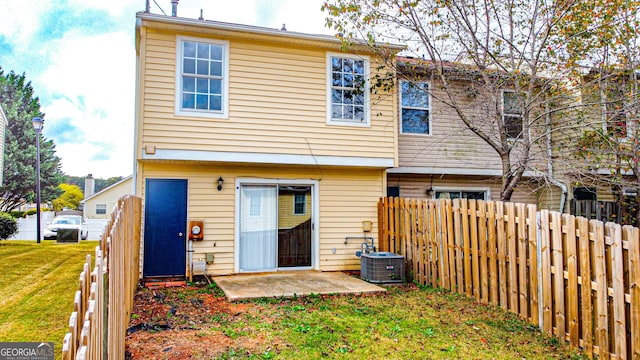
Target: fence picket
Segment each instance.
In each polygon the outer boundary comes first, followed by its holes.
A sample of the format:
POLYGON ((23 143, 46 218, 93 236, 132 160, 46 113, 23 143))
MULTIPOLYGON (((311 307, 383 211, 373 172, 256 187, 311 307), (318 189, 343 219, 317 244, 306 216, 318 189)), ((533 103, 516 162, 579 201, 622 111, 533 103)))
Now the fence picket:
POLYGON ((480 300, 480 287, 479 264, 478 235, 478 215, 476 207, 476 200, 470 200, 468 208, 469 216, 468 214, 470 229, 470 233, 471 261, 472 265, 471 274, 473 283, 472 284, 472 292, 476 300, 480 300))
POLYGON ((598 354, 601 359, 609 359, 609 345, 608 322, 608 294, 606 269, 604 226, 602 222, 595 220, 590 220, 590 227, 594 233, 594 261, 596 288, 596 312, 595 316, 596 321, 595 328, 595 341, 598 348, 598 354))
POLYGON ((591 252, 589 233, 589 220, 583 217, 578 217, 578 228, 577 232, 579 248, 580 270, 579 280, 581 285, 580 297, 581 309, 581 323, 583 346, 582 346, 586 354, 591 357, 593 353, 593 325, 592 316, 593 312, 592 299, 592 287, 591 252))
POLYGON ((481 300, 486 303, 489 302, 488 276, 487 261, 487 223, 485 202, 481 200, 476 203, 479 211, 479 236, 478 240, 479 244, 480 264, 479 268, 481 280, 480 286, 481 300))
POLYGON ((456 291, 457 288, 456 279, 455 260, 456 262, 455 253, 455 238, 453 216, 452 205, 452 201, 449 199, 445 199, 445 213, 447 224, 447 231, 446 235, 447 241, 447 248, 449 263, 449 267, 448 271, 449 275, 449 279, 450 291, 456 291))
POLYGON ((510 202, 506 203, 507 219, 507 240, 508 238, 507 247, 508 275, 509 282, 508 285, 508 295, 509 293, 508 307, 511 311, 517 314, 519 313, 518 298, 518 280, 517 251, 516 222, 515 204, 510 202))
POLYGON ((568 290, 566 294, 567 302, 567 318, 569 334, 569 340, 572 346, 579 347, 579 313, 578 302, 579 298, 578 289, 578 266, 576 240, 576 220, 574 216, 563 213, 562 218, 566 231, 563 231, 565 237, 564 242, 566 249, 566 264, 568 277, 567 280, 567 286, 568 290))
POLYGON ((470 233, 470 223, 474 223, 468 219, 471 215, 471 210, 466 199, 461 201, 459 201, 460 205, 462 220, 462 226, 461 230, 463 243, 463 249, 462 254, 464 261, 464 288, 467 296, 472 296, 473 292, 472 273, 471 263, 472 255, 470 233))
POLYGON ((495 305, 499 304, 498 286, 497 263, 498 259, 497 252, 496 213, 495 203, 491 201, 487 203, 487 211, 489 215, 488 226, 488 254, 489 266, 491 303, 495 305))
POLYGON ((538 290, 539 286, 538 281, 538 267, 537 244, 537 225, 536 223, 537 209, 535 205, 527 205, 527 209, 528 215, 527 219, 528 239, 528 256, 529 260, 528 264, 529 280, 528 278, 529 286, 530 322, 535 325, 539 325, 539 305, 538 290))
POLYGON ((454 225, 454 242, 455 256, 456 278, 457 287, 454 290, 460 293, 465 293, 465 288, 464 273, 466 270, 462 262, 466 262, 467 254, 464 248, 464 243, 462 231, 462 220, 464 215, 461 212, 460 202, 458 198, 452 201, 454 225))
POLYGON ((542 210, 540 213, 541 253, 541 282, 543 307, 542 308, 542 326, 544 331, 549 335, 553 335, 553 313, 552 290, 551 263, 551 246, 550 233, 551 229, 549 219, 550 215, 548 210, 542 210))
POLYGON ((554 304, 556 336, 562 341, 566 341, 566 325, 564 287, 564 270, 562 232, 562 214, 555 212, 551 213, 552 237, 552 247, 553 291, 553 304, 554 304))
POLYGON ((611 274, 613 293, 613 297, 611 298, 613 310, 613 339, 615 346, 615 353, 618 358, 627 359, 627 354, 626 347, 627 343, 625 317, 624 275, 623 267, 622 230, 620 224, 608 223, 606 225, 608 235, 613 242, 610 248, 611 262, 611 274))
POLYGON ((498 282, 500 286, 499 290, 500 304, 504 309, 508 309, 508 291, 507 284, 508 286, 507 266, 506 262, 507 258, 507 239, 505 231, 505 219, 504 202, 496 202, 496 208, 497 212, 496 219, 497 223, 498 255, 498 282))
POLYGON ((629 226, 624 226, 623 230, 628 243, 629 277, 630 307, 630 334, 631 352, 629 358, 637 360, 640 359, 640 229, 629 226))

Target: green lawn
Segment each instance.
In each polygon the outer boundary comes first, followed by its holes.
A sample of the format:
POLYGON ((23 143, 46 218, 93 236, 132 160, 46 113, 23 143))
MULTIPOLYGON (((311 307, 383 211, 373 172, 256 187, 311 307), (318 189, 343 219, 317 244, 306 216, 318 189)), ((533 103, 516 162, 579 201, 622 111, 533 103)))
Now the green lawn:
POLYGON ((0 241, 0 341, 22 341, 55 342, 56 358, 61 358, 60 354, 63 337, 67 331, 69 317, 73 309, 73 296, 78 287, 78 278, 87 254, 93 254, 98 241, 83 241, 79 244, 57 244, 53 241, 44 241, 37 245, 35 241, 0 241))

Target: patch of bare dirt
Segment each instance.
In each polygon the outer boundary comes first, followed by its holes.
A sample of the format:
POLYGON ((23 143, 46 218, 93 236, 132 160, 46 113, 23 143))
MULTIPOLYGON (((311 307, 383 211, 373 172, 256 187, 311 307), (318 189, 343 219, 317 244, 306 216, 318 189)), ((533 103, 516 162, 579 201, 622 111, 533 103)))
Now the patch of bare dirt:
POLYGON ((262 333, 243 333, 244 317, 250 309, 250 305, 231 303, 205 286, 197 286, 158 289, 140 289, 135 297, 134 306, 127 333, 125 353, 127 359, 207 359, 214 358, 235 349, 248 352, 254 352, 266 348, 272 349, 274 345, 273 339, 266 339, 262 333))

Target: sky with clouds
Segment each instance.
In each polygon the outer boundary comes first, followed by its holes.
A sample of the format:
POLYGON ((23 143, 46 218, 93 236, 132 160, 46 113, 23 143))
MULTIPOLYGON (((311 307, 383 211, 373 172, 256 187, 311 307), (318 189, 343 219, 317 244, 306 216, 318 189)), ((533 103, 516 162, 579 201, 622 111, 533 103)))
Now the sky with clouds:
MULTIPOLYGON (((57 155, 62 159, 62 169, 67 175, 84 176, 90 173, 99 178, 130 175, 133 170, 135 68, 134 29, 136 12, 145 10, 145 0, 3 0, 0 12, 0 66, 5 74, 12 70, 20 74, 25 73, 39 99, 45 117, 44 136, 55 141, 57 155)), ((321 10, 323 0, 179 0, 178 17, 198 18, 202 8, 204 19, 276 28, 280 28, 284 22, 288 30, 318 34, 331 34, 325 27, 325 15, 321 10)), ((150 0, 151 13, 171 15, 171 0, 150 0)))

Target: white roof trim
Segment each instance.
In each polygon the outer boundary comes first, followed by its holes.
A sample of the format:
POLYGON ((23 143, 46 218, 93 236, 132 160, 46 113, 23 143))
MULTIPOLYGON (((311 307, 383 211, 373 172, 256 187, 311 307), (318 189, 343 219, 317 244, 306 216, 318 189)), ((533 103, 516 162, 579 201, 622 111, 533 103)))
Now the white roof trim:
POLYGON ((261 153, 229 152, 211 151, 183 150, 158 149, 155 154, 142 154, 142 160, 162 160, 195 161, 230 162, 243 163, 278 164, 297 165, 345 166, 388 168, 394 166, 394 158, 388 158, 353 157, 345 156, 322 156, 283 154, 261 153))
MULTIPOLYGON (((414 174, 429 175, 433 174, 442 175, 463 175, 486 176, 502 176, 502 171, 497 169, 475 168, 450 168, 428 167, 397 167, 386 170, 388 174, 414 174)), ((522 176, 529 177, 536 177, 535 173, 530 171, 526 171, 522 176)))
MULTIPOLYGON (((256 26, 207 20, 201 20, 188 18, 176 17, 155 14, 142 12, 138 12, 136 15, 138 19, 152 21, 175 24, 176 25, 184 25, 202 27, 212 29, 258 34, 284 37, 293 39, 317 41, 327 42, 337 44, 343 43, 338 37, 329 35, 303 33, 256 26)), ((406 45, 394 44, 378 43, 377 45, 384 46, 400 50, 405 49, 406 45)), ((355 45, 368 46, 367 42, 359 41, 354 41, 355 45)))
POLYGON ((121 180, 105 188, 82 200, 81 199, 81 203, 83 203, 113 188, 121 184, 130 179, 132 179, 132 175, 129 175, 121 180))

